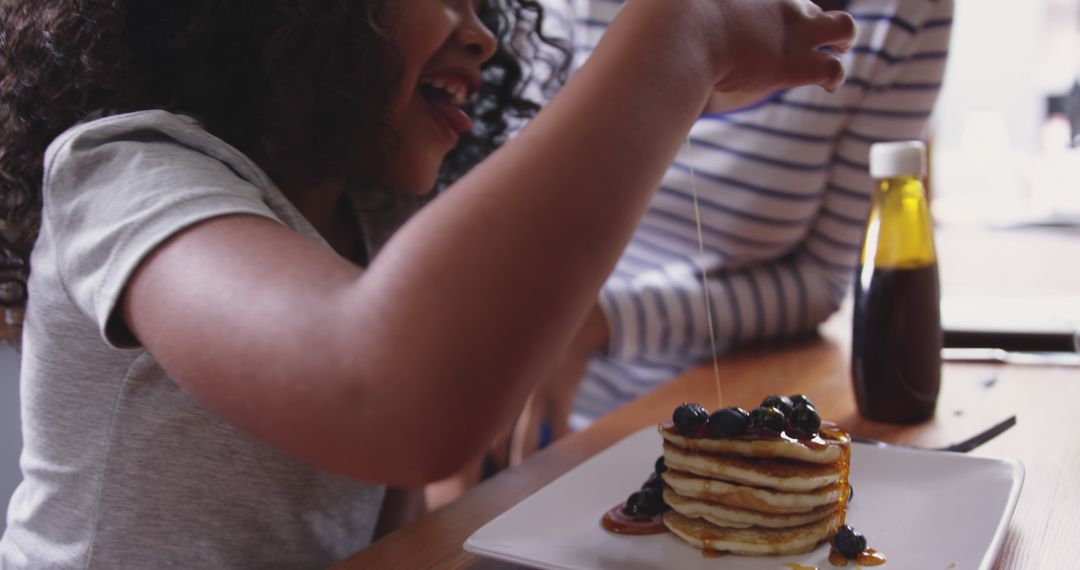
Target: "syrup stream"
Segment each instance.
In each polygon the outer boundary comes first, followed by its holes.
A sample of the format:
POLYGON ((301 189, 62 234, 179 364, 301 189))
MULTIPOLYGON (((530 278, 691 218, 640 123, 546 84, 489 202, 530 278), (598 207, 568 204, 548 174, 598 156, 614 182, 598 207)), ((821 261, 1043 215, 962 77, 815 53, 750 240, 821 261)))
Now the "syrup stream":
POLYGON ((723 402, 718 361, 718 352, 709 291, 708 286, 706 266, 704 262, 705 252, 701 218, 698 195, 696 185, 696 177, 692 156, 691 138, 688 134, 686 141, 687 161, 689 168, 690 181, 699 250, 701 261, 701 277, 706 315, 713 361, 713 366, 717 393, 718 409, 723 407, 723 402))

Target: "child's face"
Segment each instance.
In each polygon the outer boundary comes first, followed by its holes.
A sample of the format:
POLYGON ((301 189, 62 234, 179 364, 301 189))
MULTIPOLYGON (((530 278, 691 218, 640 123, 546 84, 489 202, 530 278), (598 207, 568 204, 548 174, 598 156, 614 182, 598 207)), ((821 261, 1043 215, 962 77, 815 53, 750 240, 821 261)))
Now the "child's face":
POLYGON ((441 163, 447 154, 457 143, 461 134, 472 130, 472 120, 460 107, 478 89, 481 79, 481 64, 492 56, 497 47, 497 39, 479 20, 476 13, 480 0, 407 0, 396 3, 391 34, 404 62, 402 82, 396 92, 389 120, 401 141, 388 173, 389 182, 396 188, 414 194, 424 193, 433 189, 441 163))

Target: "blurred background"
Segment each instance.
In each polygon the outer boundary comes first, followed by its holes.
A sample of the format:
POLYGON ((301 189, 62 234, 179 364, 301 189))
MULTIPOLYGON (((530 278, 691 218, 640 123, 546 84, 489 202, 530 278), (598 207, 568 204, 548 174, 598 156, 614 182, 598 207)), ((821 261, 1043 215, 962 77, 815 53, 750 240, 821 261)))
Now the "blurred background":
MULTIPOLYGON (((945 84, 932 121, 930 187, 935 218, 943 225, 974 225, 1005 228, 1039 226, 1077 230, 1080 226, 1080 15, 1080 0, 958 0, 945 84)), ((0 352, 0 513, 5 513, 9 496, 19 480, 18 457, 21 447, 18 411, 18 354, 12 347, 1 347, 0 352)), ((5 526, 6 516, 0 516, 0 533, 5 526)), ((1059 303, 1052 303, 1050 311, 1063 306, 1059 303)))
POLYGON ((932 168, 931 181, 935 216, 940 223, 968 223, 1001 226, 1025 224, 1070 225, 1080 221, 1080 70, 1080 0, 1034 0, 1020 3, 1003 0, 958 0, 946 79, 932 122, 931 142, 932 168))

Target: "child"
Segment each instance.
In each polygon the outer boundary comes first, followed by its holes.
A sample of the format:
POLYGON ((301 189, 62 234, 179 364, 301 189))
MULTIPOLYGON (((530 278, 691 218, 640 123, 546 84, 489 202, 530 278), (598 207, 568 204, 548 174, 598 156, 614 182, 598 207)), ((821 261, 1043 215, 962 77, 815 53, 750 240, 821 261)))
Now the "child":
POLYGON ((521 72, 511 48, 534 33, 540 12, 532 0, 435 0, 323 2, 252 0, 44 0, 1 3, 0 72, 2 243, 8 264, 7 304, 18 310, 26 286, 23 362, 24 480, 12 498, 0 558, 3 567, 313 567, 331 564, 368 544, 386 484, 417 485, 448 474, 481 452, 499 427, 508 423, 592 303, 669 161, 713 89, 753 94, 788 85, 817 83, 834 90, 844 78, 841 64, 818 46, 847 47, 854 25, 846 15, 823 12, 804 0, 631 0, 589 62, 519 136, 461 177, 470 162, 496 146, 510 113, 529 109, 516 94, 521 72), (460 179, 382 242, 436 182, 442 162, 455 146, 445 174, 460 179))

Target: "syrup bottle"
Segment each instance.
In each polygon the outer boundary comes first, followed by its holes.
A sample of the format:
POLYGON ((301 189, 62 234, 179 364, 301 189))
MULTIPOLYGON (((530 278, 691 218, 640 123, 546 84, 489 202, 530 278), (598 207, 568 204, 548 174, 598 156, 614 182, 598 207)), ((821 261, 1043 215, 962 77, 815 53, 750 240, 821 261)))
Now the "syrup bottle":
POLYGON ((916 141, 873 144, 870 151, 870 175, 880 183, 873 196, 860 261, 855 280, 855 301, 852 342, 852 374, 858 410, 867 419, 895 423, 916 423, 930 418, 934 412, 940 385, 942 336, 938 271, 930 215, 921 179, 926 173, 926 152, 923 143, 916 141))

